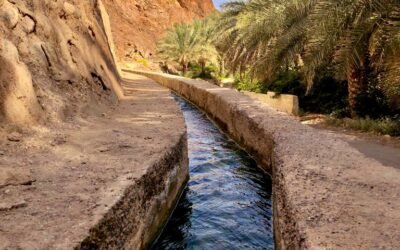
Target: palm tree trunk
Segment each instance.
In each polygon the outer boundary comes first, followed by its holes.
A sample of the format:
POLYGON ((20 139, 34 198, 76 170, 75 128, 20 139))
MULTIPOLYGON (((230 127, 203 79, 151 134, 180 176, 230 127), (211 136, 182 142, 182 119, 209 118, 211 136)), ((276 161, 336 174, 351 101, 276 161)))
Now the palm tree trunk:
POLYGON ((182 69, 182 75, 185 76, 187 71, 187 64, 184 62, 181 63, 182 69))
POLYGON ((221 77, 224 77, 225 75, 225 62, 223 57, 220 61, 220 73, 219 73, 221 77))
POLYGON ((204 77, 205 75, 205 68, 206 64, 205 61, 201 61, 200 63, 201 67, 201 76, 204 77))
POLYGON ((352 64, 351 65, 347 71, 348 91, 348 98, 350 113, 352 117, 356 117, 358 114, 357 115, 357 110, 360 106, 359 99, 360 94, 364 91, 367 84, 367 76, 366 71, 364 67, 357 67, 352 64))

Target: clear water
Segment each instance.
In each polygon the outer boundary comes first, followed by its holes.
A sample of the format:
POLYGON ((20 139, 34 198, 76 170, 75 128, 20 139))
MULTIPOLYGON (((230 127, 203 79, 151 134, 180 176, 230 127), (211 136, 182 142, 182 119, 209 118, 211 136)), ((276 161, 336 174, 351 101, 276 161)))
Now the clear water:
POLYGON ((269 249, 274 249, 272 222, 271 178, 258 168, 256 162, 213 124, 204 113, 178 96, 174 96, 181 107, 185 117, 188 129, 188 135, 190 170, 190 180, 173 214, 159 239, 154 244, 152 249, 269 249))

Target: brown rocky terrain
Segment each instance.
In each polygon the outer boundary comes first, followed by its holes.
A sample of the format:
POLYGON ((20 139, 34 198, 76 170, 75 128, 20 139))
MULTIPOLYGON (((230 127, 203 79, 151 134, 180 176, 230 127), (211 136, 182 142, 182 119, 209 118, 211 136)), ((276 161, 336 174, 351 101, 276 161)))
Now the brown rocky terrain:
POLYGON ((187 164, 186 134, 183 116, 168 90, 143 77, 124 75, 128 79, 121 80, 124 90, 124 97, 118 105, 100 114, 91 114, 84 118, 49 129, 41 129, 30 135, 10 135, 4 140, 0 140, 0 250, 30 249, 147 249, 148 244, 154 239, 163 221, 168 218, 169 213, 187 177, 187 164))
POLYGON ((176 23, 191 21, 194 18, 202 18, 216 10, 211 0, 117 0, 103 0, 109 14, 113 30, 112 30, 117 48, 119 58, 123 59, 132 59, 151 56, 154 53, 156 41, 160 38, 169 27, 176 23))
POLYGON ((100 111, 102 106, 108 106, 116 101, 116 94, 111 91, 118 85, 118 78, 100 13, 100 2, 93 0, 84 1, 76 0, 59 0, 55 1, 41 0, 0 0, 0 60, 1 64, 0 73, 0 118, 2 122, 10 122, 26 126, 35 123, 59 122, 86 112, 100 111))
MULTIPOLYGON (((118 76, 113 57, 114 48, 108 16, 101 1, 97 0, 0 0, 0 87, 0 125, 9 123, 23 125, 54 123, 91 112, 101 112, 102 108, 116 103, 116 96, 122 96, 118 84, 118 76)), ((120 55, 137 48, 136 52, 140 54, 153 49, 156 40, 166 28, 177 22, 189 20, 195 17, 202 17, 214 10, 213 1, 193 0, 180 1, 160 0, 155 1, 133 0, 129 1, 115 0, 105 0, 104 2, 110 15, 118 51, 120 55)))
POLYGON ((125 79, 118 72, 114 59, 114 50, 108 16, 101 0, 0 0, 0 222, 0 249, 92 249, 96 245, 99 249, 145 248, 168 215, 187 177, 187 158, 184 121, 178 107, 169 96, 169 91, 146 79, 130 76, 125 79))

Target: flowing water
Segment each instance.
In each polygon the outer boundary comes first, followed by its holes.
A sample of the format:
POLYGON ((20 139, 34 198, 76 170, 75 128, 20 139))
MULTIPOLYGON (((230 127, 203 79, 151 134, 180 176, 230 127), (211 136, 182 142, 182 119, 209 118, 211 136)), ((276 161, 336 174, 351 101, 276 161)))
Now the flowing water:
POLYGON ((213 124, 203 112, 199 111, 196 107, 179 97, 175 96, 184 114, 186 120, 188 135, 190 170, 190 180, 173 214, 160 237, 154 244, 151 249, 274 249, 272 222, 271 178, 259 169, 256 162, 213 124))

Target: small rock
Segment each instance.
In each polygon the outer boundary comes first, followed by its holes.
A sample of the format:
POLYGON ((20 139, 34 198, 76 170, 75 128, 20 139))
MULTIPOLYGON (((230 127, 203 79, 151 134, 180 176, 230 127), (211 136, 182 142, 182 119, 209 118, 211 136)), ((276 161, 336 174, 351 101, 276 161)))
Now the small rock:
POLYGON ((8 189, 4 191, 5 194, 9 194, 10 192, 10 190, 8 189))
POLYGON ((384 136, 384 137, 390 139, 391 137, 391 136, 387 134, 385 135, 384 136))
POLYGON ((25 32, 29 34, 30 33, 32 33, 35 29, 35 25, 36 25, 33 19, 28 16, 25 16, 22 20, 22 25, 25 32))
POLYGON ((5 152, 4 151, 0 151, 0 155, 5 155, 5 152))
POLYGON ((21 134, 17 132, 15 132, 11 133, 10 136, 9 134, 7 138, 9 141, 16 142, 20 142, 22 140, 22 136, 21 134))
POLYGON ((100 149, 99 147, 99 152, 104 153, 110 151, 111 149, 107 147, 101 147, 100 149))
POLYGON ((22 200, 21 201, 11 202, 1 202, 0 205, 0 211, 9 211, 14 209, 23 208, 21 207, 26 207, 27 205, 26 201, 22 200))
POLYGON ((71 4, 67 2, 64 2, 64 4, 63 8, 65 12, 67 15, 71 15, 75 13, 76 9, 75 9, 74 5, 71 4))

